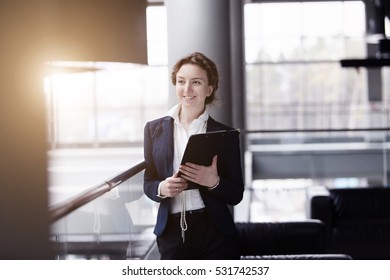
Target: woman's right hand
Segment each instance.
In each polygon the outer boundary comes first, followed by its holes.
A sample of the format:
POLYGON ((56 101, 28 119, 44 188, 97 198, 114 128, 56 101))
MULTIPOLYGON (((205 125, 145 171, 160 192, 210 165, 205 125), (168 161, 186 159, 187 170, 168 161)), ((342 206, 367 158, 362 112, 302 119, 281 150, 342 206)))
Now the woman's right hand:
POLYGON ((178 173, 175 173, 174 175, 165 179, 162 183, 160 187, 160 195, 167 197, 173 197, 177 195, 186 189, 187 189, 188 185, 188 181, 180 177, 178 173))

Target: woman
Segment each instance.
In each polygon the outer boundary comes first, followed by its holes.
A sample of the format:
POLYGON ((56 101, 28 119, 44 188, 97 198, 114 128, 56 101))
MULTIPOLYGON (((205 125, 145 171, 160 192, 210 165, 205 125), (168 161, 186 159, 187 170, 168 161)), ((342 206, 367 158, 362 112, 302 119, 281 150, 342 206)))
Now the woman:
POLYGON ((237 205, 242 199, 244 189, 238 136, 233 146, 227 148, 218 156, 214 156, 210 166, 203 166, 190 163, 180 164, 188 139, 193 134, 223 130, 232 130, 232 128, 218 122, 209 116, 207 107, 215 98, 219 80, 217 67, 211 60, 201 53, 194 53, 177 61, 173 68, 171 79, 174 86, 179 103, 170 110, 166 116, 147 123, 144 132, 144 152, 146 167, 144 178, 144 192, 152 200, 160 203, 156 225, 154 231, 157 237, 157 244, 162 259, 239 259, 240 255, 236 227, 227 205, 237 205))

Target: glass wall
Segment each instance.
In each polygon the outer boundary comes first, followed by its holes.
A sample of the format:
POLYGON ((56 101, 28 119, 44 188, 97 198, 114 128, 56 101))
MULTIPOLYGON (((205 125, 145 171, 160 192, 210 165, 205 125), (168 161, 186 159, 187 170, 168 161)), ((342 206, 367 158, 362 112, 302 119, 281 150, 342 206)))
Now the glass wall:
MULTIPOLYGON (((154 255, 155 238, 153 230, 157 214, 157 204, 144 196, 142 187, 143 171, 135 176, 122 183, 114 189, 108 192, 53 223, 51 227, 51 241, 56 254, 56 259, 151 259, 156 258, 154 255)), ((66 202, 63 198, 63 194, 54 192, 53 195, 62 203, 66 202)), ((108 187, 103 185, 101 189, 108 187)))
POLYGON ((347 58, 365 57, 365 15, 363 1, 335 1, 333 2, 305 2, 250 4, 245 5, 245 39, 247 90, 247 126, 249 130, 286 129, 320 129, 365 127, 369 121, 370 109, 367 99, 367 82, 365 69, 342 69, 339 60, 347 58))
POLYGON ((341 68, 340 59, 367 58, 367 41, 365 27, 365 7, 363 1, 341 1, 264 3, 257 1, 244 6, 245 31, 246 83, 246 118, 248 131, 247 171, 247 186, 245 203, 239 206, 240 219, 252 221, 298 220, 306 217, 307 192, 311 189, 341 187, 364 187, 387 184, 387 131, 370 131, 370 129, 389 127, 388 109, 390 73, 386 67, 378 71, 382 78, 382 85, 374 85, 382 90, 382 101, 370 102, 368 72, 366 68, 341 68))
POLYGON ((247 184, 243 203, 239 204, 236 213, 236 219, 253 222, 270 221, 302 220, 308 217, 311 193, 319 192, 326 192, 332 188, 361 188, 389 186, 389 177, 388 169, 390 165, 389 148, 389 131, 383 130, 336 131, 315 131, 307 132, 299 131, 277 132, 265 131, 248 134, 249 142, 245 153, 246 179, 247 184))
POLYGON ((126 63, 94 62, 53 62, 52 64, 66 72, 50 74, 45 80, 45 85, 48 108, 49 121, 48 126, 50 144, 52 148, 71 147, 113 147, 117 146, 142 145, 143 135, 143 128, 146 121, 162 115, 167 111, 168 85, 166 17, 165 7, 160 6, 147 8, 148 65, 138 65, 126 63))

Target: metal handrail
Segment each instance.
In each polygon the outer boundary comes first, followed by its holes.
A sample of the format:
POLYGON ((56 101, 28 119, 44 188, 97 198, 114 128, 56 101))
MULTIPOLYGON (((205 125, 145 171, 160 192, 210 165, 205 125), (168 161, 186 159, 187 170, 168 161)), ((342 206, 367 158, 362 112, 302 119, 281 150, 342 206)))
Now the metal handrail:
POLYGON ((49 218, 51 223, 53 223, 95 199, 110 191, 117 186, 134 176, 146 168, 146 164, 144 160, 125 171, 121 172, 106 180, 97 184, 89 189, 75 196, 68 200, 57 204, 49 208, 49 218))

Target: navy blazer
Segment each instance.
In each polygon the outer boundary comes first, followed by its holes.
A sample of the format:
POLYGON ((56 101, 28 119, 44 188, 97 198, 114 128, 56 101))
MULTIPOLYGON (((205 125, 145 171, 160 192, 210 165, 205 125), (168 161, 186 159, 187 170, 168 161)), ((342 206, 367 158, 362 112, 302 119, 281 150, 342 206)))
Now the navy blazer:
MULTIPOLYGON (((161 198, 157 196, 158 186, 160 182, 173 175, 174 139, 173 140, 174 120, 171 116, 166 116, 149 122, 145 125, 144 134, 144 154, 146 165, 144 176, 144 192, 152 200, 160 203, 156 225, 154 231, 155 235, 160 236, 162 235, 166 226, 168 218, 170 205, 170 198, 161 198)), ((221 233, 228 236, 236 236, 236 230, 235 224, 229 209, 227 205, 237 205, 243 198, 244 187, 242 173, 240 151, 239 136, 232 147, 225 148, 223 153, 219 155, 217 165, 220 181, 219 186, 212 190, 209 190, 205 187, 199 187, 200 194, 205 205, 206 210, 214 223, 221 233)), ((207 123, 207 132, 233 129, 209 117, 207 123)))

